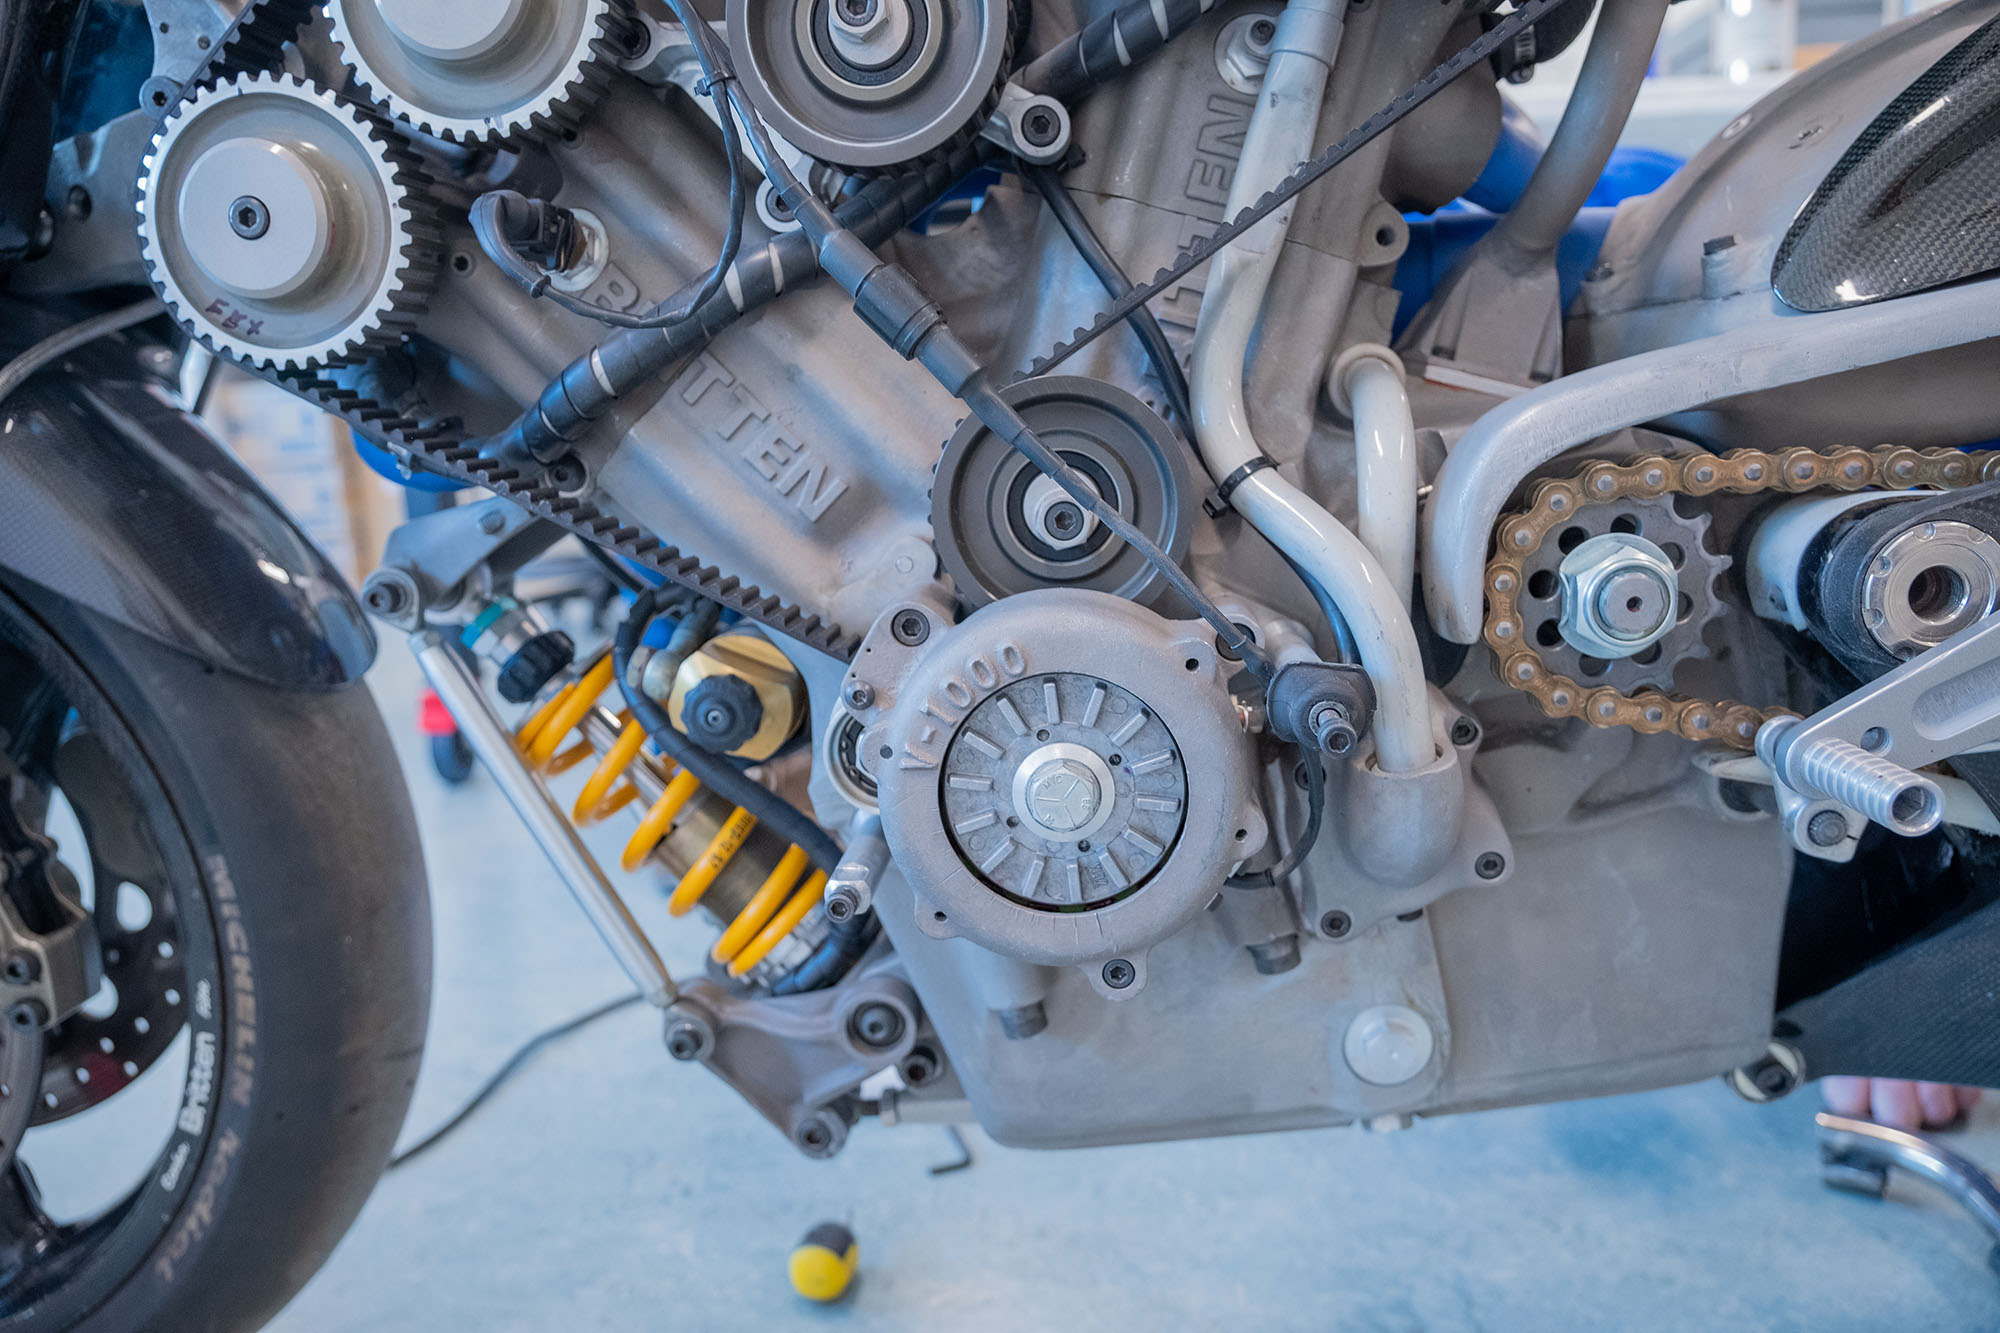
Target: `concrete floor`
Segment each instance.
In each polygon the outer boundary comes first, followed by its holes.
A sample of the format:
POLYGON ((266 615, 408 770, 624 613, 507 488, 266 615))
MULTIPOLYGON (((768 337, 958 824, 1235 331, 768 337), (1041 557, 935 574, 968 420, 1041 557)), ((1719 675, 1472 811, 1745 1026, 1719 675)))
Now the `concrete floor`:
MULTIPOLYGON (((665 1057, 653 1016, 633 1008, 550 1048, 450 1140, 383 1181, 343 1245, 273 1327, 283 1333, 416 1329, 905 1330, 1769 1328, 1910 1330, 2000 1328, 2000 1293, 1977 1228, 1928 1188, 1900 1181, 1886 1203, 1830 1193, 1817 1182, 1810 1094, 1754 1109, 1713 1083, 1643 1095, 1434 1121, 1388 1136, 1342 1130, 1045 1154, 1000 1149, 971 1132, 975 1167, 934 1179, 927 1168, 952 1154, 942 1129, 861 1125, 833 1163, 806 1162, 716 1079, 665 1057), (846 1303, 814 1309, 789 1292, 783 1264, 794 1239, 821 1218, 846 1219, 861 1240, 863 1275, 846 1303)), ((378 693, 400 737, 426 839, 438 931, 430 1048, 405 1141, 442 1120, 523 1037, 623 991, 622 979, 483 776, 455 791, 434 778, 414 734, 413 671, 392 642, 377 673, 378 693)), ((665 927, 655 892, 635 886, 634 898, 676 969, 692 969, 707 931, 686 921, 665 927)), ((1989 1103, 1957 1144, 2000 1163, 2000 1112, 1989 1103)))

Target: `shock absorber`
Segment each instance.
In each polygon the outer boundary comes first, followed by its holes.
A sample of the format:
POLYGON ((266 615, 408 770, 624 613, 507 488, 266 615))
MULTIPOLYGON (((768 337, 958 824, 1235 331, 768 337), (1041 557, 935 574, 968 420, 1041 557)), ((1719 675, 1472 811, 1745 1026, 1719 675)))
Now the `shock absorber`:
POLYGON ((632 872, 650 859, 678 877, 668 902, 669 914, 682 917, 701 905, 723 928, 710 954, 733 977, 744 977, 769 959, 773 967, 753 980, 766 980, 801 963, 827 931, 824 914, 817 911, 828 875, 812 870, 805 850, 760 827, 755 816, 703 787, 698 777, 647 751, 644 727, 621 712, 614 713, 599 701, 614 686, 612 657, 606 651, 532 713, 515 738, 530 766, 550 777, 595 759, 570 812, 580 826, 598 822, 637 802, 647 807, 621 853, 621 867, 632 872))

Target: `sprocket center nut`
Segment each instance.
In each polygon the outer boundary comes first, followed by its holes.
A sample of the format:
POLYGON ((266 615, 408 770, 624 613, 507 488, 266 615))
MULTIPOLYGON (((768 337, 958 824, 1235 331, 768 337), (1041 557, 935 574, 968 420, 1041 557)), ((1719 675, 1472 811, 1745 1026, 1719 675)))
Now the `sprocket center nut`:
POLYGON ((916 926, 934 937, 962 936, 994 952, 1045 965, 1078 965, 1138 955, 1200 913, 1235 864, 1262 848, 1267 832, 1257 795, 1254 748, 1237 717, 1210 631, 1200 621, 1170 621, 1121 598, 1082 589, 1045 589, 1002 599, 914 648, 896 642, 885 619, 872 632, 855 669, 891 707, 861 740, 874 759, 885 835, 916 896, 916 926))

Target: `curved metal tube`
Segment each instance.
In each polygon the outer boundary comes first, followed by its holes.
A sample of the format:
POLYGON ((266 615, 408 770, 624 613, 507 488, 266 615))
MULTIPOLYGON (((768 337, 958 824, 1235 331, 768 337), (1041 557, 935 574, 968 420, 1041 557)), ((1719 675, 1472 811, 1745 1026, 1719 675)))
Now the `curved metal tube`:
POLYGON ((1657 349, 1580 371, 1521 395, 1489 411, 1458 441, 1437 477, 1423 523, 1423 570, 1426 599, 1439 634, 1458 643, 1475 643, 1481 630, 1484 566, 1494 526, 1509 497, 1528 475, 1564 453, 1606 434, 1724 399, 2000 336, 2000 280, 1987 280, 1838 312, 1772 318, 1693 342, 1657 349))
MULTIPOLYGON (((1414 629, 1387 573, 1366 546, 1316 502, 1269 467, 1241 480, 1230 502, 1331 597, 1348 623, 1379 699, 1375 727, 1379 766, 1389 772, 1408 772, 1435 759, 1425 683, 1414 629)), ((1208 467, 1218 483, 1262 454, 1249 424, 1243 371, 1251 337, 1295 208, 1288 203, 1213 259, 1198 324, 1191 379, 1194 424, 1208 467)), ((1272 53, 1224 213, 1233 216, 1309 155, 1330 68, 1338 49, 1346 7, 1340 0, 1291 0, 1280 17, 1272 53)))
POLYGON ((1554 251, 1595 185, 1626 124, 1649 65, 1670 0, 1610 0, 1598 7, 1596 26, 1572 94, 1557 129, 1525 189, 1489 235, 1486 245, 1498 258, 1537 261, 1554 251))
POLYGON ((1415 575, 1419 473, 1414 420, 1400 360, 1386 348, 1370 348, 1337 364, 1338 396, 1351 404, 1357 463, 1358 537, 1380 562, 1405 610, 1409 607, 1415 575))
POLYGON ((1934 1139, 1865 1120, 1821 1112, 1816 1115, 1823 1164, 1881 1172, 1894 1165, 1949 1192, 1995 1241, 2000 1241, 2000 1189, 1980 1166, 1934 1139))

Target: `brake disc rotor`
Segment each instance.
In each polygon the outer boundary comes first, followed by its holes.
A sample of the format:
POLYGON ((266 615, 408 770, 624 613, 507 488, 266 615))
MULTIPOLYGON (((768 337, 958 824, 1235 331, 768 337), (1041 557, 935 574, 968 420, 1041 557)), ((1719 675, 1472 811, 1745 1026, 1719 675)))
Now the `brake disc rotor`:
POLYGON ((1011 25, 1007 0, 730 0, 727 29, 744 87, 761 115, 791 143, 825 162, 870 171, 907 163, 954 143, 989 110, 1003 80, 1010 51, 1011 25))
POLYGON ((186 969, 178 951, 179 930, 167 872, 141 830, 144 820, 100 743, 88 732, 66 739, 55 759, 58 779, 76 814, 90 852, 93 907, 108 1006, 90 1005, 70 1015, 48 1033, 33 1121, 37 1125, 63 1119, 103 1102, 138 1077, 164 1054, 183 1025, 186 969))
MULTIPOLYGON (((1165 589, 1153 564, 1110 533, 1030 462, 973 417, 954 433, 938 463, 932 491, 932 521, 939 554, 963 601, 974 607, 1033 588, 1086 587, 1147 604, 1165 589)), ((1001 392, 1054 451, 1078 471, 1116 512, 1133 522, 1177 562, 1185 558, 1194 521, 1194 491, 1181 443, 1150 408, 1117 386, 1082 377, 1046 377, 1010 385, 1001 392)))

